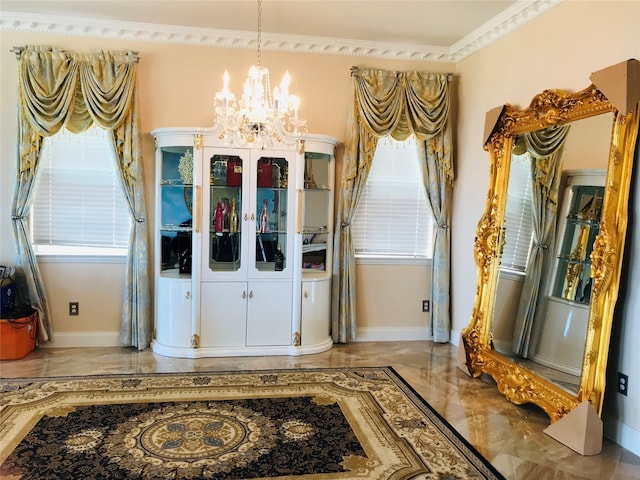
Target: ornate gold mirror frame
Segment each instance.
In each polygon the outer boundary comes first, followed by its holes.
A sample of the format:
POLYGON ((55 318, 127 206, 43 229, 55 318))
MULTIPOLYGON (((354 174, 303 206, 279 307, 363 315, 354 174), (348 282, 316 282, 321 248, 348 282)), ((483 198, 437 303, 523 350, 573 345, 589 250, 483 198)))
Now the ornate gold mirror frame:
POLYGON ((485 128, 485 148, 490 156, 489 188, 486 206, 478 225, 474 248, 474 254, 477 267, 477 284, 475 300, 470 323, 462 333, 466 368, 473 377, 486 373, 496 381, 498 391, 514 404, 533 403, 544 410, 553 424, 586 403, 593 413, 585 412, 586 424, 600 422, 599 445, 578 445, 556 438, 582 454, 600 453, 601 445, 601 413, 604 394, 606 367, 614 307, 617 298, 627 224, 629 193, 635 146, 639 126, 640 61, 632 59, 596 72, 589 77, 593 84, 576 94, 558 90, 546 90, 534 97, 528 108, 521 111, 508 104, 488 112, 485 128), (609 154, 605 194, 599 234, 595 241, 592 256, 592 298, 579 392, 573 394, 498 353, 492 348, 491 329, 499 270, 504 216, 512 147, 516 135, 612 111, 614 117, 609 154))

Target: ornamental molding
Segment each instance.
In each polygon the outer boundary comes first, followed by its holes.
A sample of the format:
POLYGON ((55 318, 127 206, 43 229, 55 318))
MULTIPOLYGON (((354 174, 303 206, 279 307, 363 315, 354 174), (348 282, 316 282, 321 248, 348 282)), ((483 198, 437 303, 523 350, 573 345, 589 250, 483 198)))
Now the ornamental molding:
MULTIPOLYGON (((398 44, 323 37, 263 33, 262 50, 302 53, 353 56, 440 63, 456 63, 478 51, 563 2, 565 0, 519 0, 511 6, 450 47, 398 44)), ((0 30, 47 34, 180 44, 225 48, 256 49, 256 33, 252 31, 227 30, 84 18, 20 13, 2 11, 0 17, 0 30)))

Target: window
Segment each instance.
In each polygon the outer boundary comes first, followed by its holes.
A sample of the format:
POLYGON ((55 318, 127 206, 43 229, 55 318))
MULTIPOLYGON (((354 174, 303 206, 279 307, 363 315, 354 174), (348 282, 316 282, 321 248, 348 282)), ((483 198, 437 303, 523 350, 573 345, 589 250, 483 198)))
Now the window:
POLYGON ((36 253, 71 255, 125 255, 128 247, 131 220, 116 163, 109 132, 93 127, 81 134, 74 134, 64 129, 54 136, 45 138, 41 152, 40 165, 31 216, 32 240, 36 253))
POLYGON ((395 141, 390 136, 379 141, 365 188, 352 221, 351 229, 357 257, 384 258, 410 258, 421 259, 432 258, 432 243, 434 219, 426 196, 422 162, 418 159, 416 145, 414 137, 402 142, 395 141))
POLYGON ((531 177, 531 156, 526 153, 522 155, 512 155, 508 184, 507 199, 505 214, 504 227, 506 231, 505 236, 505 242, 501 262, 502 269, 520 272, 525 272, 532 244, 533 232, 532 194, 531 177))

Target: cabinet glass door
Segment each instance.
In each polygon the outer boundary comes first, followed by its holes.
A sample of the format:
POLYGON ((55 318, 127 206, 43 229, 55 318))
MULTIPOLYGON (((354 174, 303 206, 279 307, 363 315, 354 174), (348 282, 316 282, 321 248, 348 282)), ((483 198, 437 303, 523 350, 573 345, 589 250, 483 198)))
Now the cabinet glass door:
POLYGON ((331 239, 329 220, 330 210, 332 206, 331 198, 333 194, 330 184, 330 155, 313 152, 305 152, 303 212, 303 226, 302 267, 304 273, 321 272, 327 271, 327 262, 328 246, 331 239))
POLYGON ((590 301, 592 282, 591 275, 591 255, 594 241, 598 233, 604 192, 604 186, 572 186, 571 202, 569 213, 566 219, 566 225, 557 261, 557 269, 553 292, 553 296, 561 298, 577 303, 589 305, 590 301))
POLYGON ((193 162, 192 147, 161 147, 160 184, 160 247, 161 251, 160 260, 160 275, 165 276, 191 274, 192 250, 192 214, 193 192, 193 162))
POLYGON ((215 154, 209 160, 209 210, 205 218, 208 223, 209 239, 208 258, 209 268, 213 271, 236 271, 240 269, 242 258, 240 254, 241 250, 242 228, 242 197, 243 159, 235 155, 225 155, 215 154))
POLYGON ((287 253, 288 249, 287 238, 287 229, 289 161, 285 158, 261 156, 257 159, 255 181, 255 205, 256 217, 255 266, 256 270, 264 272, 283 271, 287 266, 287 253))

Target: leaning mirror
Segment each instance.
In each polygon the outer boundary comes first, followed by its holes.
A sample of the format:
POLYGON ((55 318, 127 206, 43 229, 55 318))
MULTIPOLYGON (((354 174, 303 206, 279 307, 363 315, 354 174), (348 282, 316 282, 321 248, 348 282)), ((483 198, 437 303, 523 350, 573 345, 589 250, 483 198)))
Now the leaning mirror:
POLYGON ((507 104, 487 113, 485 147, 490 157, 489 189, 486 206, 478 225, 474 249, 477 268, 477 290, 471 321, 462 334, 466 366, 471 375, 489 374, 495 380, 499 391, 509 400, 517 404, 532 403, 543 409, 554 423, 587 402, 597 418, 601 414, 610 333, 624 251, 631 172, 638 129, 638 89, 634 86, 640 79, 640 61, 631 60, 593 73, 591 86, 575 93, 549 89, 535 96, 528 108, 519 110, 507 104))

